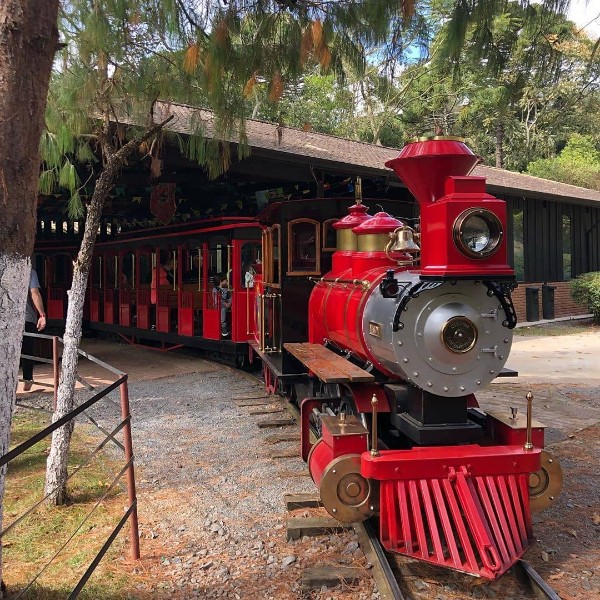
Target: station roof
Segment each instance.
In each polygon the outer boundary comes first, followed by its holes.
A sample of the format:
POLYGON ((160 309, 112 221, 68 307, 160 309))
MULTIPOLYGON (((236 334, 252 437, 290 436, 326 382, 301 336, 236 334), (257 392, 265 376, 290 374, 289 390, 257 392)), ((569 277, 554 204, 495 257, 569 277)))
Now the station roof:
MULTIPOLYGON (((276 159, 286 162, 298 162, 300 157, 317 167, 356 174, 358 172, 399 181, 398 177, 389 169, 384 166, 385 162, 397 156, 400 149, 391 148, 276 124, 249 118, 246 122, 246 133, 249 145, 253 151, 263 152, 276 159)), ((471 174, 486 177, 489 192, 502 193, 584 204, 595 204, 600 202, 600 191, 593 190, 483 165, 478 165, 471 174)), ((200 125, 206 137, 213 137, 213 112, 178 103, 159 102, 155 106, 155 121, 159 122, 172 114, 175 118, 166 126, 175 133, 193 135, 200 125)), ((231 142, 238 141, 232 138, 231 142)))

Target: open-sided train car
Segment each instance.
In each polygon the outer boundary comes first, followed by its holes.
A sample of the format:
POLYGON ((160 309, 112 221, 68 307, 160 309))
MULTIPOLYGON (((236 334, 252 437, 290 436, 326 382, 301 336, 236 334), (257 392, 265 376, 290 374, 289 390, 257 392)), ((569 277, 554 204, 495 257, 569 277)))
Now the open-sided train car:
MULTIPOLYGON (((204 350, 210 357, 240 366, 246 361, 248 354, 248 339, 253 328, 255 300, 253 273, 261 267, 261 229, 252 218, 224 218, 129 232, 111 232, 110 239, 96 243, 89 279, 84 317, 87 330, 115 333, 133 344, 151 342, 165 349, 187 346, 204 350)), ((70 283, 71 261, 77 251, 75 247, 39 243, 36 249, 36 265, 46 287, 49 320, 54 325, 60 325, 66 317, 66 292, 70 283)))

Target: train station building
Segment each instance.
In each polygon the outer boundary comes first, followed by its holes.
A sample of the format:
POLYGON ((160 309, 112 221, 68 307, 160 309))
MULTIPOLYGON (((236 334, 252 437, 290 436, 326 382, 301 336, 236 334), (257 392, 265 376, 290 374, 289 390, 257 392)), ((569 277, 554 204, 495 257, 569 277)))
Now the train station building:
MULTIPOLYGON (((384 163, 398 156, 398 150, 256 120, 246 121, 247 149, 242 153, 235 141, 231 142, 231 165, 221 176, 209 177, 204 167, 184 156, 192 154, 190 144, 198 144, 197 132, 200 128, 208 139, 212 134, 212 112, 180 104, 159 103, 154 111, 157 123, 172 113, 174 117, 163 137, 160 153, 149 154, 129 164, 121 175, 106 204, 99 241, 113 239, 122 232, 195 222, 216 217, 252 217, 272 202, 308 198, 348 198, 348 205, 353 203, 359 177, 365 203, 375 212, 383 206, 395 216, 412 224, 418 219, 418 204, 402 182, 384 163)), ((509 262, 515 270, 520 285, 512 295, 520 322, 586 314, 588 308, 574 304, 570 296, 569 281, 582 273, 600 270, 600 192, 499 169, 479 164, 471 174, 486 177, 488 193, 507 201, 509 262)), ((40 197, 38 207, 38 234, 36 264, 38 272, 45 273, 44 260, 55 254, 55 265, 44 281, 47 287, 70 285, 70 262, 78 247, 83 223, 68 220, 66 207, 67 193, 40 197)), ((94 183, 87 183, 81 196, 91 196, 94 183)))

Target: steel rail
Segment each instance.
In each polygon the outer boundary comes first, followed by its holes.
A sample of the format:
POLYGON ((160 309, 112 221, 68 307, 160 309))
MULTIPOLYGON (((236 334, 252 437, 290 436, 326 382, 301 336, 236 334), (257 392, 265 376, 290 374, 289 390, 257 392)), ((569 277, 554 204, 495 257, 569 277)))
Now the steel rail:
POLYGON ((401 591, 396 577, 386 556, 385 552, 375 531, 371 523, 368 520, 363 522, 353 524, 354 529, 358 536, 365 555, 373 565, 374 569, 374 578, 377 584, 379 593, 382 599, 399 600, 405 600, 401 591))
POLYGON ((516 577, 523 583, 527 584, 536 597, 551 600, 562 600, 555 590, 537 573, 530 563, 522 559, 515 563, 514 568, 516 577))

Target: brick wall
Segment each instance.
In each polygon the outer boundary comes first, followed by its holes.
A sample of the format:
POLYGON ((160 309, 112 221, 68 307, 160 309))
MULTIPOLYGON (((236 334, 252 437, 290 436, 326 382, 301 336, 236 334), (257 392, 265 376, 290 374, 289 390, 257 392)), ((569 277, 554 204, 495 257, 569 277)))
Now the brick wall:
MULTIPOLYGON (((555 318, 587 314, 589 312, 587 307, 576 304, 572 299, 570 293, 570 282, 548 282, 549 285, 556 287, 554 292, 555 318)), ((535 287, 539 289, 539 299, 538 303, 539 319, 543 319, 542 304, 542 282, 536 283, 520 283, 516 290, 512 294, 513 301, 517 314, 519 323, 526 321, 526 287, 535 287)))

